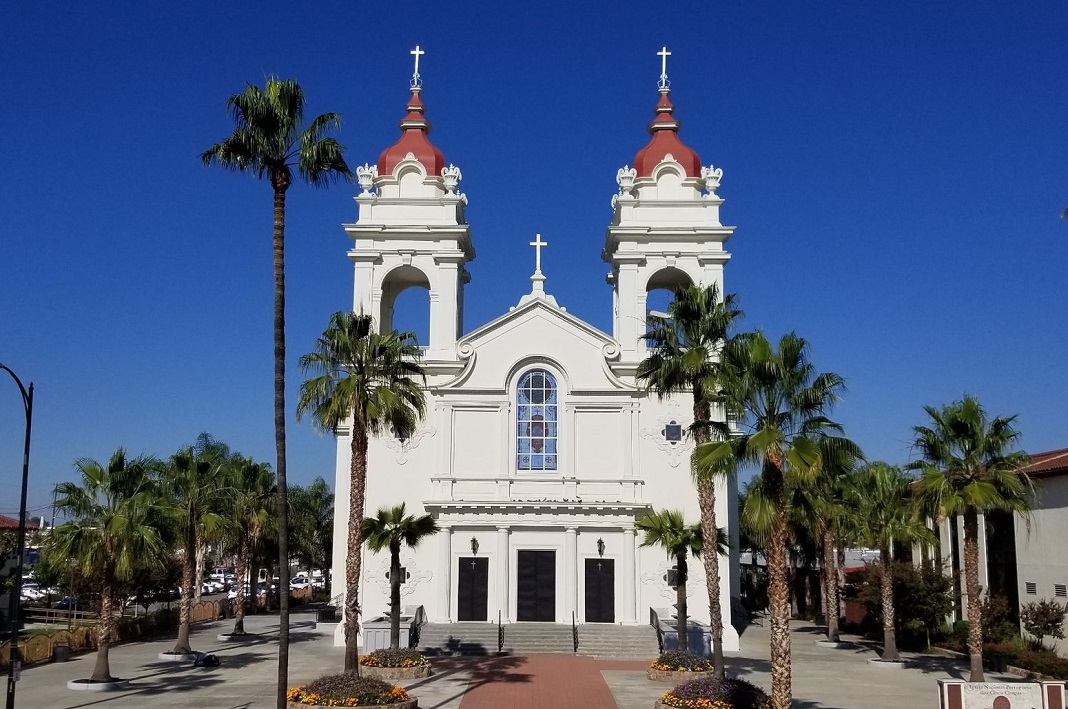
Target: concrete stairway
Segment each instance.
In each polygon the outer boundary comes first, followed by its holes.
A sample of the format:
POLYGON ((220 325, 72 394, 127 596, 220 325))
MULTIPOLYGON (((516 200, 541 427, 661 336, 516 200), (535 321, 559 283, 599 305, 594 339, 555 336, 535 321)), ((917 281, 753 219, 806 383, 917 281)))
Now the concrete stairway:
MULTIPOLYGON (((656 634, 651 626, 625 626, 605 624, 578 625, 579 646, 578 654, 610 658, 633 659, 654 659, 658 653, 656 634)), ((497 624, 461 622, 448 624, 423 624, 420 630, 419 651, 431 656, 450 655, 493 655, 498 649, 497 624)), ((550 654, 575 654, 571 625, 548 623, 513 623, 504 625, 503 652, 515 655, 550 654)))
POLYGON ((653 660, 659 655, 659 649, 655 630, 650 625, 636 626, 627 626, 607 624, 587 624, 578 626, 579 647, 578 654, 607 658, 653 660))
POLYGON ((498 625, 489 623, 466 622, 440 624, 434 623, 423 624, 420 629, 418 650, 429 656, 452 655, 489 655, 496 654, 498 649, 498 625))
POLYGON ((505 644, 511 647, 511 652, 516 655, 547 654, 574 654, 574 647, 571 625, 537 622, 518 622, 504 626, 505 644))

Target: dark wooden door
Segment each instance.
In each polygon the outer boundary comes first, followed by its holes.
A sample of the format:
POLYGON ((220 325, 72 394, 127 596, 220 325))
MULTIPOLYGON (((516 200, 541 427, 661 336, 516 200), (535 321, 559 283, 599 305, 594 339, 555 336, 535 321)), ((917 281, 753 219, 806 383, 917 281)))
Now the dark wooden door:
POLYGON ((457 621, 487 621, 488 586, 488 558, 462 557, 459 559, 457 599, 457 621))
POLYGON ((517 621, 555 622, 556 618, 555 595, 555 551, 517 551, 517 621))
POLYGON ((614 559, 593 559, 585 559, 585 622, 614 623, 614 559))

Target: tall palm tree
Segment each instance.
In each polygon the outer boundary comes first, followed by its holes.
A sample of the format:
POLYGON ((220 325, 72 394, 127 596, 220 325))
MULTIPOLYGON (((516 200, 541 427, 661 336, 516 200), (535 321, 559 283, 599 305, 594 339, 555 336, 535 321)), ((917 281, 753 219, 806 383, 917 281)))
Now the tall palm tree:
MULTIPOLYGON (((676 564, 677 622, 678 650, 688 651, 688 609, 687 604, 688 556, 700 559, 703 548, 703 533, 701 524, 686 524, 680 510, 662 510, 657 512, 648 513, 635 523, 638 528, 644 531, 642 547, 660 546, 676 564)), ((720 554, 726 554, 728 549, 726 534, 721 530, 717 530, 717 549, 720 554)))
POLYGON ((370 550, 376 553, 388 548, 390 555, 390 607, 391 611, 390 642, 392 650, 399 648, 400 634, 400 587, 404 580, 401 576, 400 552, 403 545, 413 549, 425 538, 438 532, 439 528, 434 518, 429 515, 415 516, 406 514, 406 504, 402 503, 389 509, 383 508, 379 509, 375 517, 365 518, 360 527, 360 540, 367 543, 370 550))
MULTIPOLYGON (((229 504, 227 514, 231 519, 230 534, 231 544, 236 556, 235 623, 232 635, 245 635, 244 620, 246 612, 246 594, 245 579, 249 574, 253 553, 261 547, 264 538, 272 527, 274 501, 276 490, 274 478, 268 463, 257 463, 250 457, 235 455, 228 460, 226 471, 229 504)), ((255 588, 255 579, 250 578, 250 587, 255 588)))
POLYGON ((162 491, 174 504, 173 524, 180 540, 179 545, 182 555, 182 573, 178 636, 174 647, 170 652, 174 654, 188 654, 193 652, 190 643, 191 614, 195 591, 200 581, 196 576, 198 551, 207 538, 219 534, 227 519, 221 513, 225 492, 224 488, 223 465, 230 454, 227 446, 206 433, 198 435, 195 445, 185 447, 175 453, 164 467, 161 483, 162 491))
POLYGON ((332 316, 329 326, 317 340, 315 350, 299 358, 302 372, 316 375, 301 384, 297 413, 298 419, 309 412, 316 427, 326 432, 335 432, 347 421, 351 427, 349 515, 346 560, 344 617, 346 644, 345 669, 358 672, 359 594, 362 558, 359 531, 364 512, 369 438, 388 430, 400 439, 410 437, 425 411, 425 373, 418 362, 420 351, 411 333, 377 333, 370 315, 338 312, 332 316))
POLYGON ((899 469, 882 462, 874 462, 862 468, 856 478, 852 496, 860 539, 867 547, 877 548, 880 552, 881 592, 884 638, 883 661, 899 661, 896 639, 892 554, 894 543, 910 544, 915 543, 934 544, 934 536, 926 526, 913 501, 913 480, 899 469))
POLYGON ((970 682, 983 681, 982 652, 982 625, 978 562, 978 516, 981 511, 1002 510, 1027 515, 1032 484, 1027 476, 1018 471, 1030 461, 1026 454, 1013 450, 1021 434, 1014 426, 1017 416, 989 418, 977 398, 966 396, 961 400, 942 408, 924 407, 930 420, 928 425, 914 427, 913 447, 922 458, 907 467, 921 471, 916 491, 919 503, 928 514, 940 521, 962 514, 964 530, 964 562, 966 591, 968 598, 968 650, 970 658, 970 682))
POLYGON ((161 526, 164 522, 161 506, 161 499, 153 473, 159 462, 149 457, 128 458, 124 449, 118 448, 105 465, 85 457, 74 462, 81 477, 80 483, 64 482, 55 487, 55 508, 70 520, 52 531, 48 537, 46 551, 50 559, 60 562, 71 561, 82 575, 99 579, 101 603, 97 634, 98 645, 95 665, 90 682, 110 682, 109 650, 115 623, 114 615, 120 584, 130 579, 137 565, 146 561, 158 563, 162 555, 168 553, 161 540, 161 526))
MULTIPOLYGON (((698 446, 711 438, 711 400, 719 385, 719 355, 734 323, 741 316, 734 294, 721 298, 717 284, 707 286, 690 285, 677 288, 665 316, 649 314, 648 331, 642 336, 653 352, 639 364, 636 376, 662 399, 676 393, 691 392, 694 423, 690 432, 698 446)), ((720 597, 721 581, 717 557, 704 562, 705 578, 709 602, 714 671, 718 678, 723 678, 723 618, 720 597)), ((696 484, 701 517, 702 533, 711 539, 717 531, 715 481, 691 463, 691 472, 696 484)))
POLYGON ((839 582, 836 566, 836 542, 851 538, 854 529, 851 522, 856 518, 849 514, 856 468, 860 458, 856 455, 860 448, 854 445, 840 446, 833 439, 821 438, 818 443, 821 447, 821 460, 822 470, 812 487, 803 491, 808 500, 810 513, 808 523, 819 546, 819 556, 821 563, 821 583, 826 609, 827 637, 830 642, 839 642, 839 582))
POLYGON ((789 526, 788 486, 809 486, 822 471, 822 452, 818 440, 825 435, 831 448, 847 450, 856 447, 847 439, 834 435, 842 429, 825 415, 837 401, 845 383, 837 373, 817 373, 809 360, 808 342, 792 333, 781 337, 777 351, 761 332, 734 337, 724 351, 723 394, 728 411, 737 418, 740 433, 699 445, 694 455, 698 465, 713 471, 731 472, 746 464, 759 468, 763 492, 771 503, 774 517, 770 527, 767 555, 769 581, 770 635, 772 670, 772 709, 789 709, 791 698, 790 627, 787 546, 789 526))
MULTIPOLYGON (((294 170, 306 182, 315 187, 323 187, 340 177, 352 180, 352 174, 343 157, 343 146, 327 134, 340 126, 340 116, 334 112, 318 115, 305 129, 301 127, 305 103, 304 93, 296 81, 270 76, 263 90, 249 83, 243 92, 229 96, 227 106, 237 127, 230 136, 206 150, 200 157, 205 166, 216 163, 229 170, 255 173, 260 180, 266 175, 273 190, 274 350, 274 413, 279 530, 279 566, 280 588, 288 588, 289 574, 287 531, 285 408, 285 302, 284 247, 286 194, 293 181, 294 170)), ((276 702, 278 709, 284 709, 288 678, 289 613, 287 592, 280 595, 279 669, 276 702)))

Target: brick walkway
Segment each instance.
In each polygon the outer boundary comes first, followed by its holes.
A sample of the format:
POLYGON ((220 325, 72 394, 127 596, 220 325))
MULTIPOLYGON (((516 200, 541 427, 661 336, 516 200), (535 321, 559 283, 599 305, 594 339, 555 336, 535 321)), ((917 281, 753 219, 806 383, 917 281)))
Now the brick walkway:
POLYGON ((523 657, 467 658, 434 662, 436 667, 446 667, 450 665, 470 671, 470 682, 460 705, 460 709, 548 709, 552 707, 581 707, 585 709, 616 709, 617 705, 601 673, 602 670, 622 670, 641 671, 647 668, 647 663, 642 661, 606 661, 582 656, 562 655, 534 655, 523 657))

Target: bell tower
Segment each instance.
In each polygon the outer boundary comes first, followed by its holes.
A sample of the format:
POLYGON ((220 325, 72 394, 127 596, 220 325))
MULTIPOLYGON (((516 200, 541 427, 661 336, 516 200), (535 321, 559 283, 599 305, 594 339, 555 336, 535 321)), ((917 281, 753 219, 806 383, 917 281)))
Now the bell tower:
POLYGON ((666 69, 668 50, 661 50, 662 70, 658 85, 660 97, 655 109, 655 116, 648 127, 651 137, 650 142, 635 155, 633 167, 625 166, 617 172, 618 193, 612 197, 613 219, 607 230, 602 258, 612 266, 607 280, 613 287, 613 335, 620 344, 620 364, 635 364, 645 357, 646 345, 640 338, 645 332, 648 294, 652 290, 673 288, 691 283, 702 285, 718 284, 723 293, 723 268, 731 256, 723 247, 734 231, 734 227, 722 225, 718 211, 723 201, 716 193, 724 171, 713 166, 703 167, 697 153, 683 143, 678 136, 680 124, 674 115, 666 69))
POLYGON ((401 137, 381 154, 376 165, 365 165, 355 170, 361 192, 354 198, 358 206, 358 221, 343 226, 354 243, 348 254, 354 266, 354 311, 372 314, 381 332, 393 329, 393 311, 397 296, 409 287, 423 288, 429 292, 429 342, 420 342, 428 362, 456 360, 455 344, 462 331, 463 288, 470 278, 465 265, 476 257, 464 213, 468 198, 457 190, 462 177, 459 167, 446 163, 442 152, 429 141, 430 124, 424 116, 425 108, 421 100, 422 84, 419 74, 419 58, 425 52, 417 46, 412 52, 416 60, 405 117, 400 121, 401 137))

